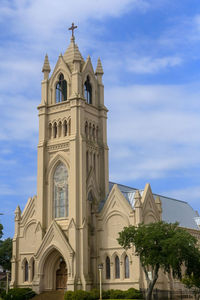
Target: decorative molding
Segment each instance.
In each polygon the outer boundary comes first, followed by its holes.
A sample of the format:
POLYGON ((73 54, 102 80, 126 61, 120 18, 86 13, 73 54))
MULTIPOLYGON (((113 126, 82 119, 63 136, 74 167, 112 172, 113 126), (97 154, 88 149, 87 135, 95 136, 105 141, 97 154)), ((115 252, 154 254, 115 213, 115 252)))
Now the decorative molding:
POLYGON ((50 106, 48 106, 48 114, 59 110, 59 112, 64 111, 67 109, 70 110, 70 104, 69 102, 65 103, 66 102, 59 102, 61 103, 53 104, 50 106))
POLYGON ((48 152, 52 152, 65 149, 65 150, 69 151, 69 142, 65 142, 65 143, 56 144, 47 146, 47 148, 48 152))

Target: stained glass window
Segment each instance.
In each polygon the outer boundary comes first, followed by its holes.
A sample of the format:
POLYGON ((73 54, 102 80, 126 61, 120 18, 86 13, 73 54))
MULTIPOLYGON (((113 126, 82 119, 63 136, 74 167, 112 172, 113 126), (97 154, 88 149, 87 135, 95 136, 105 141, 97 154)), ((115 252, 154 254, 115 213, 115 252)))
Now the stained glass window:
POLYGON ((125 278, 129 278, 129 259, 127 255, 126 255, 124 260, 125 270, 125 278))
POLYGON ((119 258, 117 255, 115 258, 115 278, 120 278, 120 263, 119 258))
POLYGON ((110 259, 107 255, 106 260, 106 279, 110 279, 110 259))
POLYGON ((55 171, 53 180, 54 182, 54 216, 55 218, 59 218, 68 216, 68 173, 66 168, 64 164, 62 163, 60 163, 57 167, 55 171))

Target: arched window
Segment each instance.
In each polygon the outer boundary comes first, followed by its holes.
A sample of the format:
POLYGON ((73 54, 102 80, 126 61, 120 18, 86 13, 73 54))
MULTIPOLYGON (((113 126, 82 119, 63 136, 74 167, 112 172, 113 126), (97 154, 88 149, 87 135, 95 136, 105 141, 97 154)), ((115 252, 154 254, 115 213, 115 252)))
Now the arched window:
POLYGON ((49 127, 49 139, 53 138, 52 137, 52 124, 50 122, 49 127))
POLYGON ((130 274, 129 273, 129 259, 127 255, 126 255, 124 259, 124 266, 125 270, 124 268, 125 274, 125 278, 129 278, 130 274))
POLYGON ((59 77, 59 80, 56 86, 56 103, 57 103, 67 100, 67 83, 65 79, 64 81, 64 77, 62 73, 61 73, 59 77))
POLYGON ((28 281, 28 264, 27 260, 25 260, 24 267, 24 281, 28 281))
POLYGON ((117 255, 115 258, 115 278, 120 278, 120 263, 119 258, 117 255))
POLYGON ((68 173, 66 168, 64 164, 60 162, 55 171, 53 179, 54 191, 54 217, 57 218, 64 217, 68 216, 68 173))
POLYGON ((58 126, 58 137, 61 137, 62 129, 62 123, 63 122, 59 121, 58 126))
POLYGON ((57 136, 57 125, 58 124, 54 123, 53 128, 53 138, 56 138, 57 136))
POLYGON ((33 281, 35 273, 35 260, 33 258, 32 265, 32 281, 33 281))
POLYGON ((67 121, 65 120, 63 124, 63 135, 66 136, 67 136, 67 121))
POLYGON ((88 104, 92 104, 92 87, 91 85, 89 76, 88 75, 84 85, 84 94, 86 101, 88 104))
POLYGON ((106 279, 110 279, 110 259, 107 255, 106 260, 106 279))

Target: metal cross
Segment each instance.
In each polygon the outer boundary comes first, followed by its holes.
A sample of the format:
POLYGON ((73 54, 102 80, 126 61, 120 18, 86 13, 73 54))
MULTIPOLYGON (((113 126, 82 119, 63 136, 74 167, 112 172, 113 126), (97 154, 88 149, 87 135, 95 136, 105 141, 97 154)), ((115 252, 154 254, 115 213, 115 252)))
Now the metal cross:
POLYGON ((72 25, 68 30, 71 30, 72 32, 72 37, 74 37, 74 31, 77 27, 76 25, 75 27, 73 22, 72 25))

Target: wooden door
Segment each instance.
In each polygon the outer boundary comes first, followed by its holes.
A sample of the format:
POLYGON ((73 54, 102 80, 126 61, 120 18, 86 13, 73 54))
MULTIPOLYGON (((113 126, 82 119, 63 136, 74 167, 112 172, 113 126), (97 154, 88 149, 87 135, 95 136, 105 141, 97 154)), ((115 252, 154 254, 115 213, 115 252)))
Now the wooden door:
POLYGON ((61 261, 59 268, 56 272, 56 290, 59 290, 66 289, 67 278, 67 274, 66 263, 63 261, 61 261))

